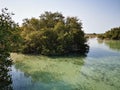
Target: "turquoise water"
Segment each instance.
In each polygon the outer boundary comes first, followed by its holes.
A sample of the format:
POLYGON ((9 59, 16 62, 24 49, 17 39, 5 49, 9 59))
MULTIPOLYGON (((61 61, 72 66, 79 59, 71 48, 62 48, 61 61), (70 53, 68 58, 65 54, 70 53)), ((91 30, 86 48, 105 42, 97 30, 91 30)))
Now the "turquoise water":
POLYGON ((12 80, 12 84, 13 90, 120 90, 120 41, 106 41, 98 40, 95 38, 89 40, 88 43, 90 47, 89 53, 88 53, 86 57, 76 56, 53 57, 39 56, 34 56, 19 54, 12 53, 11 56, 14 61, 14 64, 10 73, 12 80))

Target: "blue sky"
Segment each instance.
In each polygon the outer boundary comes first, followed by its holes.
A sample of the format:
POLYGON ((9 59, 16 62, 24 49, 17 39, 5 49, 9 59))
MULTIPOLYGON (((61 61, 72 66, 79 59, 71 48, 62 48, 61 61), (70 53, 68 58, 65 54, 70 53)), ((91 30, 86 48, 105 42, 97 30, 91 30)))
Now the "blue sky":
POLYGON ((23 19, 28 18, 34 17, 38 18, 40 15, 46 11, 56 12, 57 11, 61 13, 65 16, 76 16, 82 21, 83 25, 83 29, 85 32, 86 33, 103 33, 111 28, 120 26, 120 0, 0 0, 0 9, 7 7, 8 8, 10 12, 14 12, 15 14, 13 17, 13 19, 17 22, 21 24, 23 19))

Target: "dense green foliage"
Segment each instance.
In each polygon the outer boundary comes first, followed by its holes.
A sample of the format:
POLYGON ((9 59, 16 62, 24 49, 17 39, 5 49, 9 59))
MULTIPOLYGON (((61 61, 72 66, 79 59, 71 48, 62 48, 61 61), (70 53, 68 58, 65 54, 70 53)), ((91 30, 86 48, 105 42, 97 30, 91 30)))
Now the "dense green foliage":
POLYGON ((19 36, 20 36, 19 33, 18 25, 12 20, 11 15, 13 15, 12 13, 8 13, 7 11, 8 9, 6 8, 4 9, 2 9, 2 13, 0 13, 0 89, 3 90, 12 90, 12 86, 11 85, 12 83, 11 78, 9 74, 10 67, 12 63, 12 60, 8 57, 10 56, 9 52, 14 50, 16 49, 14 49, 18 42, 19 36))
POLYGON ((36 19, 38 18, 25 19, 23 24, 21 28, 21 36, 23 37, 24 41, 22 48, 23 49, 22 52, 25 53, 30 54, 36 53, 34 54, 52 55, 58 55, 70 53, 75 52, 83 53, 87 52, 88 48, 88 47, 86 43, 86 39, 84 37, 84 32, 82 30, 82 23, 75 17, 69 17, 65 18, 62 14, 57 12, 53 13, 49 12, 46 12, 40 16, 40 18, 36 19))
POLYGON ((0 90, 12 90, 12 84, 11 86, 12 82, 11 77, 9 73, 10 69, 9 67, 12 65, 12 62, 10 58, 8 58, 9 56, 9 54, 4 52, 3 54, 2 52, 2 56, 0 52, 0 90))
POLYGON ((49 12, 46 12, 39 17, 41 18, 38 18, 24 19, 22 26, 20 27, 12 20, 11 15, 12 15, 11 13, 7 13, 7 9, 5 8, 6 9, 2 10, 2 14, 0 14, 0 54, 2 55, 3 52, 7 53, 11 51, 20 51, 27 54, 34 54, 53 55, 59 55, 71 53, 75 52, 82 53, 86 53, 88 50, 88 45, 86 44, 86 40, 84 36, 84 32, 82 30, 82 23, 75 17, 69 17, 65 18, 62 14, 57 12, 53 13, 49 12))
POLYGON ((15 45, 19 45, 16 43, 20 43, 18 41, 20 37, 19 28, 17 24, 12 20, 11 15, 13 15, 13 13, 8 13, 6 8, 4 9, 2 9, 2 13, 0 15, 0 54, 4 52, 10 52, 12 49, 12 52, 15 47, 15 45))
POLYGON ((117 28, 112 28, 112 29, 108 31, 103 34, 99 34, 98 37, 98 38, 105 39, 120 40, 120 27, 115 27, 117 28))

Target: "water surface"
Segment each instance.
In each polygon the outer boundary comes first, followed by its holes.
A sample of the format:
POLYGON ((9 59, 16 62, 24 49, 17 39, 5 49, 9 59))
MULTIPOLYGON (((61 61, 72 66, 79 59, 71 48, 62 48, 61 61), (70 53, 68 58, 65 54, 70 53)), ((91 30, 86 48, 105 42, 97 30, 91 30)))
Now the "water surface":
POLYGON ((12 80, 12 84, 13 90, 119 90, 120 88, 120 41, 104 41, 98 40, 94 38, 95 39, 91 39, 88 41, 90 48, 89 52, 86 57, 76 56, 53 57, 42 56, 26 55, 12 53, 11 56, 12 57, 14 61, 14 65, 12 67, 12 71, 10 72, 12 80))

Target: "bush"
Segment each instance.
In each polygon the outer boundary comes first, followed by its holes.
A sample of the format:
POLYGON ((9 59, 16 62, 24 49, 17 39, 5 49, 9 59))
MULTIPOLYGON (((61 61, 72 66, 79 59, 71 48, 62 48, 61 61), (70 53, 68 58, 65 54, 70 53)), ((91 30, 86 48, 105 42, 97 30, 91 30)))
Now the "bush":
POLYGON ((23 53, 31 54, 36 53, 34 54, 52 55, 60 55, 70 53, 72 52, 85 53, 88 51, 88 45, 86 44, 86 40, 84 36, 84 32, 82 30, 82 23, 75 17, 70 17, 64 18, 64 16, 62 14, 58 13, 45 12, 45 14, 42 14, 40 17, 40 19, 33 18, 29 19, 25 19, 23 24, 21 28, 22 32, 21 31, 21 35, 24 39, 24 42, 22 50, 23 53))

